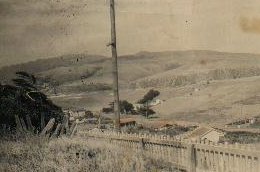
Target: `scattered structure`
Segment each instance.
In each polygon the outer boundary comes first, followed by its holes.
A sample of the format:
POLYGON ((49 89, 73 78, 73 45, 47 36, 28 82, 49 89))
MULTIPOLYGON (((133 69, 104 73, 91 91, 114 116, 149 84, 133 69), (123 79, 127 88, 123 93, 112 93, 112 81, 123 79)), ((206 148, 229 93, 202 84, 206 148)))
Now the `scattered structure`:
POLYGON ((80 108, 80 109, 75 110, 67 109, 62 111, 66 114, 70 114, 68 115, 75 117, 84 116, 86 114, 87 110, 84 108, 80 108))
POLYGON ((76 109, 78 110, 74 111, 74 114, 78 116, 84 116, 86 113, 86 109, 82 108, 80 109, 76 109))
POLYGON ((84 118, 80 120, 78 119, 77 119, 79 124, 87 123, 88 124, 97 124, 98 123, 98 119, 96 118, 84 118))
POLYGON ((195 140, 202 141, 207 140, 211 142, 218 143, 221 137, 224 137, 225 133, 222 131, 215 129, 211 127, 205 126, 201 126, 186 134, 184 138, 189 139, 193 141, 197 141, 195 140))
POLYGON ((136 111, 137 111, 141 108, 145 106, 142 104, 133 104, 135 112, 136 111))
POLYGON ((257 118, 256 117, 252 117, 250 118, 238 119, 227 124, 225 125, 230 126, 236 125, 239 126, 240 125, 253 124, 257 121, 257 118))
POLYGON ((136 121, 131 118, 122 118, 124 119, 120 119, 120 125, 121 127, 128 126, 135 126, 137 124, 136 121))
POLYGON ((73 122, 74 121, 77 119, 80 119, 78 120, 82 122, 81 123, 87 120, 87 119, 94 118, 94 114, 90 111, 83 108, 75 110, 73 110, 67 109, 62 111, 65 113, 65 114, 69 116, 69 121, 73 122))
POLYGON ((165 121, 158 121, 151 123, 149 126, 149 128, 151 128, 155 130, 156 131, 160 131, 168 129, 174 126, 175 124, 171 122, 165 121))

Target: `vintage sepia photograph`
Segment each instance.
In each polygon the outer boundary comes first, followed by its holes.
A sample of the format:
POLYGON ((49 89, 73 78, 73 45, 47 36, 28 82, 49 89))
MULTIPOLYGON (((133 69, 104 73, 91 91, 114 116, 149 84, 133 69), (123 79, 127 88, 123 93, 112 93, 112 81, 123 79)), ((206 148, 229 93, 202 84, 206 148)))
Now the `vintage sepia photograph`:
POLYGON ((256 0, 0 0, 0 172, 260 172, 260 1, 256 0))

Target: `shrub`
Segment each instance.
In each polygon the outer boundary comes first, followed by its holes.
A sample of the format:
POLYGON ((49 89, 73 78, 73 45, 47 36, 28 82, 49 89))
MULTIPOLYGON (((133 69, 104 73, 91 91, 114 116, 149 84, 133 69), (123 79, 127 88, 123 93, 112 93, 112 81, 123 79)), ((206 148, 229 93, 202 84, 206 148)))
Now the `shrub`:
POLYGON ((142 115, 147 117, 147 118, 151 115, 155 114, 155 111, 151 109, 148 107, 140 107, 142 108, 138 109, 138 113, 142 115))
POLYGON ((85 111, 85 113, 84 117, 87 118, 93 118, 94 116, 93 112, 89 111, 85 111))
POLYGON ((110 108, 107 108, 106 107, 102 109, 102 112, 107 113, 112 113, 114 111, 113 108, 109 107, 110 108))

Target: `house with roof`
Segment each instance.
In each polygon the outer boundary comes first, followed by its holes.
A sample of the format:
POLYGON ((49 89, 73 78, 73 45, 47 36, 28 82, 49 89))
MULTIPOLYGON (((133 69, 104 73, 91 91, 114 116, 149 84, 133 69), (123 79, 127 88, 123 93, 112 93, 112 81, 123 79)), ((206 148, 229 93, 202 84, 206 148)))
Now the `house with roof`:
POLYGON ((135 120, 131 118, 123 118, 121 119, 120 120, 120 125, 121 127, 130 126, 135 126, 137 124, 135 120))
POLYGON ((225 133, 224 132, 208 126, 199 126, 199 127, 185 135, 184 138, 189 139, 193 141, 202 141, 207 140, 211 142, 215 142, 215 143, 219 142, 221 137, 224 137, 225 133))

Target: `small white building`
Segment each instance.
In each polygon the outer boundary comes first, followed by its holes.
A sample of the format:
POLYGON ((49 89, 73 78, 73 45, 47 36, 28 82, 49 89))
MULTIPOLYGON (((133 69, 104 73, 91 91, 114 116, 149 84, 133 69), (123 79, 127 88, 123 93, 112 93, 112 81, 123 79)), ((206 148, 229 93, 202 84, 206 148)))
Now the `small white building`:
POLYGON ((136 111, 140 109, 141 108, 145 106, 142 104, 133 104, 135 112, 136 111))
POLYGON ((159 99, 156 99, 152 100, 149 104, 150 106, 154 106, 158 105, 162 103, 162 100, 159 99))
POLYGON ((249 123, 252 124, 254 124, 256 122, 256 118, 251 118, 250 120, 249 118, 249 123))
POLYGON ((198 140, 199 141, 207 140, 215 143, 219 142, 221 137, 222 137, 226 134, 224 132, 217 130, 211 127, 210 127, 201 126, 197 128, 185 136, 185 138, 190 139, 194 141, 198 140))

